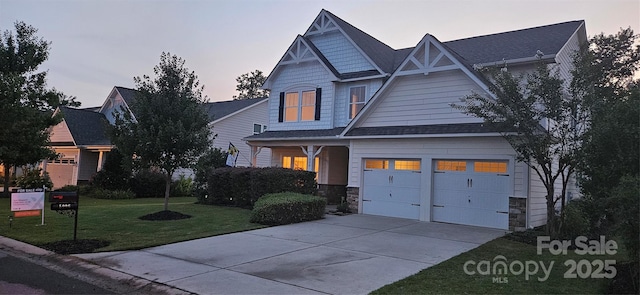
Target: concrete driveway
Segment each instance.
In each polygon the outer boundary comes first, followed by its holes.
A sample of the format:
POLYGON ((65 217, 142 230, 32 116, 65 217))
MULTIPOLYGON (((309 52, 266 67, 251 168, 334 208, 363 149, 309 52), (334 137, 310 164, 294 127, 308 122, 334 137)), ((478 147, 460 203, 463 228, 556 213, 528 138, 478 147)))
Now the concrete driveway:
POLYGON ((189 241, 134 251, 113 252, 75 255, 101 266, 198 294, 365 294, 462 253, 503 235, 506 231, 468 226, 421 222, 412 220, 355 214, 346 216, 327 215, 324 220, 268 228, 189 241))

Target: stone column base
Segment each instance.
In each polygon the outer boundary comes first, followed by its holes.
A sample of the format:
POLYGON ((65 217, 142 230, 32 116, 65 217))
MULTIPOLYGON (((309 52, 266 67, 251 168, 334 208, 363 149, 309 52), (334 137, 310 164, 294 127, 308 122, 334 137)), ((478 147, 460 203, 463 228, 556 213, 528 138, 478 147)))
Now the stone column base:
POLYGON ((349 209, 354 213, 358 213, 359 195, 359 188, 357 187, 347 187, 346 195, 347 193, 346 199, 349 206, 349 209))
POLYGON ((521 198, 509 197, 509 231, 526 231, 526 213, 527 207, 526 209, 527 199, 525 198, 521 198))

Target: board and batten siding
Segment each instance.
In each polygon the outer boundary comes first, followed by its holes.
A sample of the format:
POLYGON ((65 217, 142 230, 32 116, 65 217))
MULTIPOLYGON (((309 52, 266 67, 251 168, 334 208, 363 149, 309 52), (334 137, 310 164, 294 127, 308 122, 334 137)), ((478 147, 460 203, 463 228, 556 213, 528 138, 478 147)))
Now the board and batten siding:
POLYGON ((478 93, 486 93, 476 83, 460 70, 430 73, 427 75, 415 75, 398 77, 388 89, 378 99, 378 105, 358 125, 362 127, 400 126, 467 123, 473 123, 482 122, 482 120, 465 114, 451 106, 452 103, 460 103, 460 98, 472 94, 474 91, 478 93))
POLYGON ((52 129, 50 133, 50 142, 53 143, 74 142, 73 138, 69 130, 65 120, 64 120, 52 127, 52 129))
MULTIPOLYGON (((226 152, 231 141, 238 149, 240 153, 236 163, 237 166, 251 167, 251 148, 242 139, 245 137, 253 135, 253 124, 260 124, 269 126, 267 107, 268 102, 260 102, 237 113, 213 122, 212 132, 218 136, 213 140, 213 146, 221 149, 226 152)), ((271 150, 264 147, 258 155, 256 163, 258 167, 266 167, 270 166, 271 150)))
POLYGON ((274 131, 297 130, 329 129, 333 128, 333 119, 332 115, 334 88, 329 72, 317 61, 305 62, 298 64, 291 64, 283 66, 279 69, 273 83, 269 98, 269 130, 274 131), (320 120, 314 121, 278 122, 279 106, 280 101, 279 98, 280 92, 285 92, 300 87, 305 87, 314 90, 317 88, 322 88, 322 94, 320 120))
POLYGON ((360 52, 340 31, 336 30, 335 31, 327 32, 323 34, 316 34, 308 37, 312 42, 334 67, 339 73, 346 73, 370 70, 374 70, 374 67, 360 52))
POLYGON ((421 159, 421 197, 427 202, 422 209, 421 220, 430 220, 430 211, 433 194, 433 161, 441 159, 458 160, 505 160, 509 162, 508 171, 512 175, 511 191, 510 196, 521 197, 527 197, 527 191, 526 172, 527 166, 523 163, 515 161, 515 152, 508 143, 502 137, 460 137, 456 138, 426 138, 404 139, 353 139, 350 143, 350 154, 348 187, 361 187, 364 159, 376 158, 381 159, 421 159))
POLYGON ((335 127, 344 127, 352 120, 349 118, 350 98, 350 87, 366 86, 366 93, 365 102, 368 102, 375 93, 379 90, 382 85, 382 79, 373 79, 369 80, 345 83, 340 83, 336 85, 336 91, 334 107, 334 121, 335 127))

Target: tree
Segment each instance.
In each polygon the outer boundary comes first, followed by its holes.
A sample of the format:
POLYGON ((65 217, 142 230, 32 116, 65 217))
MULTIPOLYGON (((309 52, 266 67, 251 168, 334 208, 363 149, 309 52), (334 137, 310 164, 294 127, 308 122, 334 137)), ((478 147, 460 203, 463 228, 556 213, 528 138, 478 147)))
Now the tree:
POLYGON ((202 105, 206 101, 202 96, 203 86, 200 86, 196 74, 184 66, 185 61, 175 55, 162 52, 160 59, 160 63, 154 67, 155 78, 153 79, 146 75, 134 78, 137 91, 135 98, 130 107, 133 111, 133 115, 127 110, 121 110, 116 113, 115 125, 110 130, 112 141, 126 157, 133 158, 132 164, 134 169, 159 169, 165 176, 165 193, 164 210, 168 210, 168 204, 172 174, 179 168, 191 168, 210 144, 210 129, 208 125, 208 117, 202 105))
POLYGON ((269 91, 261 89, 262 85, 263 85, 266 79, 261 70, 255 70, 255 71, 243 74, 236 78, 237 83, 236 90, 240 94, 236 96, 233 96, 234 100, 247 99, 260 98, 269 96, 269 91))
POLYGON ((8 194, 9 178, 9 168, 36 163, 44 159, 52 159, 56 157, 56 153, 49 148, 49 137, 48 128, 60 122, 61 117, 52 115, 54 110, 61 105, 79 106, 74 97, 68 97, 54 89, 48 89, 46 83, 47 71, 39 71, 39 67, 48 57, 50 43, 37 36, 37 29, 22 22, 15 22, 15 34, 8 30, 3 32, 0 38, 0 106, 0 160, 5 169, 4 192, 8 194))
POLYGON ((555 236, 561 225, 555 213, 558 202, 562 218, 565 203, 568 184, 575 172, 581 140, 586 124, 587 117, 581 97, 568 95, 564 82, 555 71, 541 61, 538 61, 535 71, 525 76, 515 76, 507 71, 496 71, 492 75, 495 82, 488 87, 494 97, 475 93, 462 99, 463 105, 453 105, 466 113, 483 119, 486 125, 501 133, 517 153, 516 160, 523 162, 533 170, 546 188, 547 224, 548 233, 555 236), (540 122, 548 122, 544 128, 540 122))
POLYGON ((623 240, 634 266, 631 271, 635 289, 630 293, 638 293, 638 259, 640 255, 639 217, 640 197, 638 193, 640 173, 640 83, 637 79, 637 74, 640 67, 640 47, 637 43, 638 38, 631 29, 624 29, 613 35, 598 34, 592 38, 589 46, 582 49, 576 59, 576 78, 571 88, 575 95, 581 95, 591 104, 591 127, 586 134, 579 168, 582 191, 590 209, 592 227, 598 230, 597 234, 605 233, 611 230, 623 240))

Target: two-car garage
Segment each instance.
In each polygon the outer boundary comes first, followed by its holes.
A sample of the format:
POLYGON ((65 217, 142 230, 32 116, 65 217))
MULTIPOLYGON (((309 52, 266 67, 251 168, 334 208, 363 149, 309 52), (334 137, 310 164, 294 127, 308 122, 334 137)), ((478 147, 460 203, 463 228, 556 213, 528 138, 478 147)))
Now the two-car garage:
POLYGON ((512 179, 509 174, 508 161, 504 160, 452 160, 444 159, 431 161, 431 177, 423 177, 423 161, 419 159, 364 159, 362 195, 362 213, 413 219, 421 219, 421 208, 428 208, 429 221, 461 224, 504 229, 508 229, 508 216, 509 196, 513 192, 512 179), (424 181, 431 181, 431 189, 423 192, 424 181))

